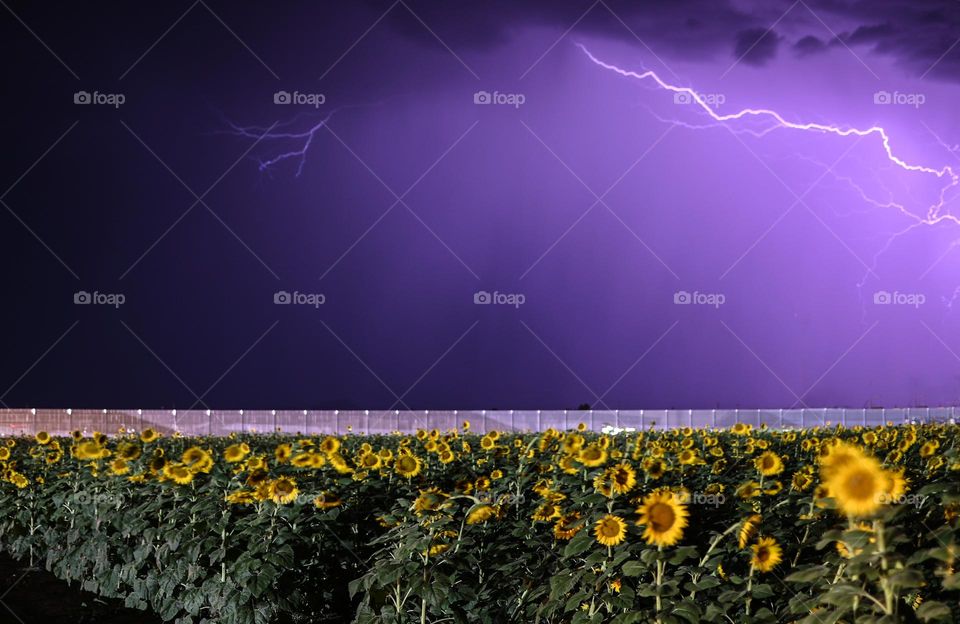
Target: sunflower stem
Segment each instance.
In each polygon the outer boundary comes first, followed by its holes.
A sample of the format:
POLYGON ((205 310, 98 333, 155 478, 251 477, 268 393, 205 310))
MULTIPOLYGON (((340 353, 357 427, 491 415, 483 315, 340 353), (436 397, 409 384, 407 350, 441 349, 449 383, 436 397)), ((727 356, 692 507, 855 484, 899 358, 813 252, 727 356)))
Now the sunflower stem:
POLYGON ((884 527, 882 520, 876 519, 873 526, 876 537, 877 550, 880 556, 881 570, 880 581, 884 593, 885 605, 885 613, 888 615, 896 615, 896 604, 894 592, 888 576, 888 563, 885 545, 884 527))
POLYGON ((660 613, 662 607, 661 594, 661 587, 664 571, 665 563, 663 557, 663 547, 661 544, 658 548, 658 552, 656 578, 656 611, 657 615, 656 620, 658 624, 661 622, 660 613))

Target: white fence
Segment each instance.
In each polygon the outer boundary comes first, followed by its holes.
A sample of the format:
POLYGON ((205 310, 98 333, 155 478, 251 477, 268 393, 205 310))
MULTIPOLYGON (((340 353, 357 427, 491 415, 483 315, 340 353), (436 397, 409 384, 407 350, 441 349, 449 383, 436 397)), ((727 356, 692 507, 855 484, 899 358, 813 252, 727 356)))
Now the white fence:
POLYGON ((19 435, 45 431, 55 435, 66 435, 73 431, 115 433, 121 428, 138 431, 150 427, 164 433, 180 432, 184 435, 224 435, 234 432, 325 434, 385 434, 397 431, 407 433, 422 429, 450 430, 469 420, 473 432, 500 431, 539 431, 551 427, 560 430, 572 429, 582 422, 591 430, 599 431, 607 427, 642 429, 692 427, 729 427, 738 422, 760 425, 765 423, 772 428, 793 428, 842 424, 846 426, 873 426, 888 422, 899 424, 907 422, 948 422, 960 417, 960 407, 934 408, 800 409, 742 410, 525 410, 428 411, 262 410, 249 411, 195 410, 84 410, 18 409, 0 410, 0 435, 19 435))

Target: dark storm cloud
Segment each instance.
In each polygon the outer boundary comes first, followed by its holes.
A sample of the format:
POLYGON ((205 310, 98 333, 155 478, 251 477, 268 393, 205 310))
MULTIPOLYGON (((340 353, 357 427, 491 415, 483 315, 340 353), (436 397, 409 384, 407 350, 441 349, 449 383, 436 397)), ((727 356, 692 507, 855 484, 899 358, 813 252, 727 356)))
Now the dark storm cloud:
POLYGON ((810 7, 824 17, 832 15, 849 23, 845 28, 835 30, 838 34, 828 44, 832 46, 846 45, 856 50, 864 49, 873 54, 889 57, 916 75, 924 75, 950 81, 960 81, 960 5, 956 0, 875 0, 851 2, 838 2, 834 0, 812 1, 810 7))
MULTIPOLYGON (((609 0, 595 4, 588 0, 493 0, 481 3, 456 3, 431 0, 408 0, 408 5, 447 42, 462 47, 491 47, 520 36, 524 29, 542 27, 562 32, 576 24, 572 32, 592 34, 638 44, 635 35, 659 54, 697 60, 744 57, 746 63, 763 64, 773 59, 781 43, 788 44, 799 57, 807 57, 842 44, 860 52, 888 57, 918 75, 928 74, 943 79, 960 81, 960 43, 953 47, 960 37, 960 3, 956 0, 811 0, 800 6, 788 0, 740 2, 698 0, 637 2, 625 0, 609 0)), ((415 16, 398 5, 387 18, 395 30, 430 45, 440 45, 415 16)), ((390 3, 368 0, 369 5, 383 12, 390 3)))
POLYGON ((803 57, 821 52, 827 49, 827 45, 820 39, 812 35, 808 35, 800 39, 793 45, 793 49, 799 56, 803 57))
POLYGON ((744 30, 737 34, 735 42, 734 54, 739 61, 749 65, 762 66, 775 57, 781 40, 780 36, 774 31, 760 28, 744 30))
MULTIPOLYGON (((734 43, 733 34, 749 28, 765 29, 768 25, 748 12, 744 12, 725 0, 691 0, 675 2, 654 1, 641 3, 624 0, 607 0, 601 3, 567 0, 517 1, 497 0, 481 3, 453 3, 423 0, 408 2, 411 9, 448 43, 455 41, 461 46, 484 47, 496 45, 521 34, 524 29, 543 27, 563 32, 575 24, 574 33, 603 36, 641 45, 637 37, 657 52, 691 60, 730 56, 734 43)), ((430 45, 439 45, 436 39, 411 12, 397 8, 389 14, 390 23, 396 30, 430 45)), ((370 4, 379 8, 390 6, 370 0, 370 4)))

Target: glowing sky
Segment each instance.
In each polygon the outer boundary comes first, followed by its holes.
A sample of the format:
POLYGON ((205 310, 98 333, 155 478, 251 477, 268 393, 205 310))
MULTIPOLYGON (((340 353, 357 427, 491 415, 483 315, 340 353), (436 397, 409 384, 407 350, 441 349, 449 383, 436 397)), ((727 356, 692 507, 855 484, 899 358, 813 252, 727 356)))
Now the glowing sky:
POLYGON ((437 2, 252 5, 216 3, 176 6, 73 8, 54 19, 24 2, 2 17, 6 76, 18 95, 4 103, 5 243, 8 304, 0 392, 11 406, 165 407, 564 408, 584 403, 612 408, 952 405, 960 393, 960 228, 952 172, 960 170, 960 5, 955 2, 824 2, 748 2, 497 2, 463 6, 437 2), (122 307, 73 304, 79 290, 125 295, 122 307), (122 106, 73 104, 77 91, 124 95, 122 106), (322 296, 320 305, 274 304, 278 291, 322 296), (693 89, 713 115, 687 97, 693 89), (780 116, 739 114, 758 108, 780 116))

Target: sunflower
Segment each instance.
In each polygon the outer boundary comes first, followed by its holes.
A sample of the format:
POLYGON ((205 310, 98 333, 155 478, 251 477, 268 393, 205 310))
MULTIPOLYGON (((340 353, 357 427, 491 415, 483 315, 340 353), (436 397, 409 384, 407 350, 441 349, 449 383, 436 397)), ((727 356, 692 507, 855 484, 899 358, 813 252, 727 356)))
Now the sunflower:
POLYGON ((781 481, 778 480, 770 482, 763 490, 763 494, 772 496, 779 494, 783 489, 783 485, 781 481))
POLYGON ((119 456, 126 460, 130 461, 138 459, 142 453, 140 446, 134 443, 123 443, 117 448, 119 456))
POLYGON ((807 472, 801 471, 794 474, 791 481, 792 488, 801 492, 806 491, 813 483, 813 477, 807 472))
POLYGON ((421 490, 418 496, 413 503, 413 510, 419 516, 438 511, 449 496, 436 487, 432 487, 425 490, 421 490))
POLYGON ((49 433, 45 431, 40 431, 35 434, 35 439, 38 444, 42 445, 46 445, 50 443, 51 437, 49 433))
POLYGON ((268 481, 269 474, 264 470, 253 470, 248 475, 245 481, 246 484, 251 487, 256 487, 268 481))
POLYGON ((381 464, 380 456, 372 452, 363 452, 360 456, 357 462, 360 467, 369 470, 373 470, 379 468, 381 464))
POLYGON ((225 501, 229 504, 253 504, 256 500, 251 492, 243 490, 238 490, 225 495, 225 501))
POLYGON ((625 461, 608 469, 607 474, 613 492, 617 494, 623 494, 627 493, 635 487, 637 481, 636 477, 636 473, 632 466, 625 461))
POLYGON ((421 471, 422 467, 422 462, 416 455, 410 454, 405 454, 398 457, 394 464, 394 468, 397 474, 408 479, 418 475, 421 471))
POLYGON ((775 476, 781 473, 784 468, 781 458, 775 453, 771 451, 766 451, 754 460, 754 464, 759 473, 764 476, 775 476))
POLYGON ((330 454, 338 452, 340 448, 341 444, 340 440, 332 436, 327 436, 320 444, 320 449, 325 453, 330 454))
POLYGON ((178 484, 183 485, 191 483, 194 478, 194 473, 181 464, 167 463, 163 468, 163 475, 168 479, 173 481, 178 484))
POLYGON ((668 468, 667 464, 662 459, 654 458, 648 458, 643 461, 642 466, 648 477, 655 480, 660 478, 664 475, 668 468))
POLYGON ((746 548, 747 544, 754 538, 757 533, 760 524, 762 520, 762 516, 758 514, 754 514, 744 519, 738 534, 738 544, 741 549, 746 548))
POLYGON ((578 474, 578 468, 575 457, 571 455, 567 455, 559 459, 558 466, 565 474, 578 474))
POLYGON ((838 507, 845 515, 858 517, 868 516, 876 512, 889 495, 887 488, 894 484, 889 472, 884 470, 876 459, 862 454, 853 459, 843 462, 839 468, 829 468, 824 482, 829 496, 836 500, 838 507))
POLYGON ((213 466, 213 459, 207 451, 197 446, 189 447, 182 455, 181 460, 182 464, 186 466, 194 473, 201 472, 208 473, 213 466))
POLYGON ((242 445, 236 444, 227 447, 224 451, 224 458, 227 463, 236 463, 242 461, 250 450, 248 446, 246 452, 242 445))
POLYGON ((594 443, 579 451, 577 459, 583 465, 587 467, 595 467, 600 466, 606 462, 608 457, 607 451, 599 445, 594 443))
POLYGON ((9 459, 11 455, 10 449, 6 447, 0 447, 0 461, 5 461, 9 459))
POLYGON ((705 462, 699 455, 697 451, 693 449, 688 449, 682 451, 678 456, 679 463, 682 465, 695 465, 703 463, 705 462))
POLYGON ((579 521, 581 517, 580 512, 572 512, 558 518, 555 523, 553 531, 556 539, 561 540, 570 540, 584 527, 583 523, 579 521))
POLYGON ((782 561, 782 549, 773 537, 763 537, 758 540, 758 542, 751 547, 753 554, 751 558, 751 565, 761 572, 769 572, 782 561))
POLYGON ((104 458, 110 455, 110 451, 104 448, 91 439, 73 447, 73 454, 76 459, 83 460, 94 460, 104 458))
POLYGON ((487 504, 482 504, 473 508, 467 515, 466 520, 466 524, 471 525, 484 523, 496 514, 495 508, 487 504))
POLYGON ((278 445, 275 449, 274 455, 277 463, 282 464, 287 462, 290 458, 292 454, 292 446, 286 443, 278 445))
POLYGON ((350 474, 353 470, 343 456, 338 453, 332 453, 326 457, 332 467, 340 474, 350 474))
POLYGON ((748 499, 757 497, 761 494, 760 483, 751 480, 744 483, 739 486, 736 491, 737 496, 743 499, 748 499))
POLYGON ((247 461, 245 465, 246 470, 250 471, 265 470, 267 469, 267 462, 264 457, 259 455, 255 455, 250 457, 247 461))
POLYGON ((150 443, 156 440, 160 437, 158 433, 153 429, 151 428, 145 428, 140 434, 140 438, 141 442, 146 443, 150 443))
POLYGON ((594 534, 598 543, 610 547, 615 546, 623 542, 625 538, 627 526, 625 522, 621 517, 611 514, 607 514, 596 522, 594 526, 594 534))
POLYGON ((820 464, 821 474, 824 479, 828 479, 831 474, 839 470, 848 464, 855 463, 867 456, 857 447, 848 443, 835 441, 832 443, 825 443, 821 450, 820 464))
POLYGON ((682 538, 683 530, 687 525, 688 512, 686 508, 672 492, 660 491, 647 495, 643 500, 641 507, 637 509, 638 516, 637 525, 646 525, 643 535, 649 545, 655 544, 659 546, 670 546, 676 543, 682 538))
POLYGON ((126 474, 130 472, 130 468, 127 463, 124 459, 118 457, 111 462, 110 466, 110 470, 111 474, 117 476, 126 474))
POLYGON ((612 498, 614 494, 612 484, 610 479, 609 472, 606 471, 599 474, 594 478, 593 483, 594 488, 601 494, 608 498, 612 498))
POLYGON ((292 502, 297 498, 299 491, 295 480, 289 477, 281 477, 270 482, 269 489, 270 498, 277 504, 286 504, 292 502))
POLYGON ((342 501, 339 497, 332 493, 327 491, 323 491, 313 500, 313 504, 318 508, 324 510, 342 506, 342 501))
POLYGON ((535 510, 531 517, 533 520, 545 522, 560 517, 560 509, 555 505, 551 503, 544 503, 535 510))

